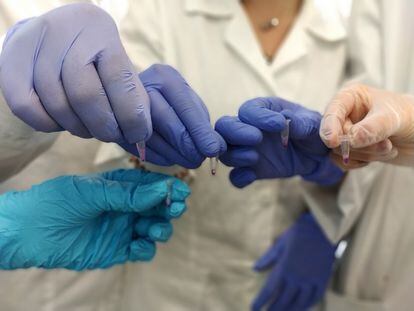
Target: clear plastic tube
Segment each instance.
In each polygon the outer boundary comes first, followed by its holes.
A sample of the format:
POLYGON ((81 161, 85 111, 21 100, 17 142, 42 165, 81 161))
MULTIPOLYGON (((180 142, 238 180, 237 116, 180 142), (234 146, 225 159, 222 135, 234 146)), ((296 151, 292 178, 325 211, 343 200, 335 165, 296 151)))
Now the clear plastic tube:
POLYGON ((136 143, 136 145, 139 155, 141 161, 144 162, 145 162, 146 158, 146 146, 145 141, 141 141, 141 142, 136 143))
POLYGON ((290 124, 291 120, 287 119, 285 124, 285 128, 281 133, 281 139, 283 147, 287 148, 289 140, 289 138, 290 124))
POLYGON ((217 172, 218 162, 218 157, 214 157, 210 158, 210 167, 211 175, 215 176, 217 172))
POLYGON ((339 137, 340 141, 340 145, 343 162, 346 166, 349 162, 350 152, 350 137, 347 135, 343 135, 339 137))
POLYGON ((169 206, 171 205, 172 201, 172 191, 173 179, 172 181, 171 179, 167 181, 167 185, 168 191, 166 199, 166 205, 169 206))

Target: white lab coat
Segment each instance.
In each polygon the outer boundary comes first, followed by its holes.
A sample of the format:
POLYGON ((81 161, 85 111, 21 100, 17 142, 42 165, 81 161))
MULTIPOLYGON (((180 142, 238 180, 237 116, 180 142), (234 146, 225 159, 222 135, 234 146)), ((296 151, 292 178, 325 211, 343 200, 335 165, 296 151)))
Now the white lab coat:
MULTIPOLYGON (((295 216, 292 210, 301 209, 301 202, 282 210, 283 198, 278 194, 297 191, 297 180, 286 182, 272 181, 256 183, 243 191, 232 188, 227 178, 228 169, 221 167, 218 176, 213 179, 203 165, 192 184, 193 192, 187 215, 175 223, 175 235, 171 242, 161 247, 154 262, 150 264, 132 264, 108 270, 76 274, 65 271, 43 271, 20 282, 27 274, 19 272, 14 279, 14 272, 0 274, 0 299, 5 310, 25 310, 29 307, 36 310, 153 310, 246 310, 264 279, 251 271, 252 264, 272 242, 273 238, 292 222, 295 216), (27 297, 24 301, 15 297, 27 297), (28 287, 31 293, 27 298, 28 287)), ((346 33, 343 19, 337 9, 335 0, 308 0, 273 64, 267 65, 245 15, 237 0, 176 0, 166 1, 146 0, 130 1, 128 15, 125 21, 125 43, 131 58, 137 66, 143 68, 155 62, 169 63, 177 68, 206 102, 213 121, 225 114, 236 115, 238 107, 246 100, 258 96, 281 96, 321 111, 336 90, 342 79, 345 60, 345 43, 346 33)))
MULTIPOLYGON (((302 13, 271 66, 266 63, 249 23, 238 1, 219 1, 181 0, 167 1, 141 0, 130 2, 130 11, 122 25, 124 42, 129 56, 139 69, 143 69, 153 63, 167 63, 177 68, 204 100, 211 114, 212 122, 224 115, 235 115, 240 105, 248 99, 259 96, 280 96, 321 112, 342 81, 345 59, 345 44, 346 32, 343 18, 338 12, 335 1, 306 1, 302 13)), ((262 284, 263 277, 250 271, 254 262, 272 242, 295 218, 294 210, 302 207, 300 201, 296 207, 292 201, 282 205, 280 192, 296 192, 297 180, 291 183, 276 181, 258 182, 243 190, 236 190, 228 181, 228 169, 220 166, 218 176, 211 178, 207 163, 198 169, 191 185, 192 191, 187 214, 175 224, 175 235, 171 242, 160 249, 153 263, 147 266, 137 264, 129 265, 126 279, 124 308, 130 310, 140 302, 149 310, 246 310, 262 284)), ((108 160, 113 160, 120 155, 106 144, 99 156, 101 163, 106 155, 108 160)))
MULTIPOLYGON (((323 309, 339 311, 351 310, 364 311, 397 311, 413 310, 414 300, 412 293, 414 286, 414 211, 413 207, 414 169, 393 166, 376 163, 366 168, 349 173, 342 186, 338 196, 334 196, 329 199, 328 191, 320 192, 312 186, 312 194, 304 193, 309 205, 332 240, 348 239, 348 246, 326 296, 323 309), (332 208, 337 203, 337 208, 332 208)), ((411 31, 414 25, 413 15, 414 9, 414 2, 409 0, 390 1, 384 0, 359 0, 355 3, 350 23, 349 50, 351 75, 357 80, 394 91, 414 93, 414 46, 411 31)))

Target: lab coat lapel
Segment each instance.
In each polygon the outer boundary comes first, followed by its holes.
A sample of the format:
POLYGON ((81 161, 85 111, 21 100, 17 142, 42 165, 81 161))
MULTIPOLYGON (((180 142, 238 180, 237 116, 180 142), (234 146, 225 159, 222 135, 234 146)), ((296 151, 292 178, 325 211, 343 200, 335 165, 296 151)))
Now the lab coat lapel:
POLYGON ((321 44, 321 42, 330 43, 342 40, 346 38, 346 31, 344 23, 344 18, 338 10, 337 6, 330 0, 306 0, 304 3, 296 22, 287 37, 272 65, 272 71, 278 73, 287 67, 294 64, 308 54, 310 46, 321 44))
POLYGON ((274 85, 273 85, 270 73, 270 66, 268 66, 263 55, 262 55, 258 41, 251 26, 250 26, 248 18, 240 5, 238 5, 231 21, 230 21, 225 34, 225 41, 229 48, 233 50, 241 60, 247 63, 252 70, 260 79, 264 81, 273 94, 274 85))

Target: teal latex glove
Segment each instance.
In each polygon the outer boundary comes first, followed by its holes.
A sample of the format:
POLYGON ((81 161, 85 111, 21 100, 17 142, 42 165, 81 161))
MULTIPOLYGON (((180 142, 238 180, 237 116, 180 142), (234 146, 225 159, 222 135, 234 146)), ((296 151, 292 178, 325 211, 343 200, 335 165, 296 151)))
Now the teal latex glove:
POLYGON ((155 241, 166 241, 171 236, 172 228, 169 220, 180 216, 186 210, 185 199, 191 192, 185 183, 169 176, 137 170, 118 170, 101 174, 82 176, 62 176, 37 185, 26 191, 6 193, 0 197, 0 269, 12 269, 33 267, 50 268, 65 268, 75 270, 106 268, 129 261, 148 261, 152 259, 156 251, 155 241), (167 198, 172 201, 170 205, 166 205, 167 198))

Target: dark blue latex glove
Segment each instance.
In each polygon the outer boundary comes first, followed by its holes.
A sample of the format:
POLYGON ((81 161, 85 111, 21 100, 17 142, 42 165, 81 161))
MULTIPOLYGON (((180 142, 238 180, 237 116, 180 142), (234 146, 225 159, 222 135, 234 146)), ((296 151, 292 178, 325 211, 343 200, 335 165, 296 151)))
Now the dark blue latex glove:
POLYGON ((319 128, 321 117, 319 113, 308 109, 280 98, 259 98, 248 101, 241 106, 238 117, 222 117, 216 124, 216 129, 228 144, 228 151, 219 158, 223 163, 234 168, 230 175, 231 182, 237 187, 244 187, 258 179, 285 178, 300 175, 305 179, 323 185, 329 185, 337 183, 342 177, 344 173, 329 159, 329 150, 323 143, 319 136, 319 128), (287 119, 291 120, 289 142, 287 147, 282 145, 281 133, 285 126, 287 119))
POLYGON ((307 310, 321 299, 325 291, 330 278, 335 257, 336 246, 332 245, 325 236, 311 214, 307 213, 299 218, 296 223, 285 232, 276 242, 256 263, 254 267, 256 271, 263 271, 271 268, 270 273, 262 289, 252 304, 252 310, 257 311, 264 309, 271 311, 303 311, 307 310))
MULTIPOLYGON (((187 168, 197 168, 208 157, 215 157, 226 151, 226 144, 224 140, 211 126, 208 110, 201 99, 192 89, 178 72, 170 66, 162 65, 154 65, 138 75, 150 98, 153 133, 147 144, 147 160, 157 165, 168 166, 177 164, 187 168)), ((132 154, 138 155, 135 145, 125 145, 121 146, 132 154)))

